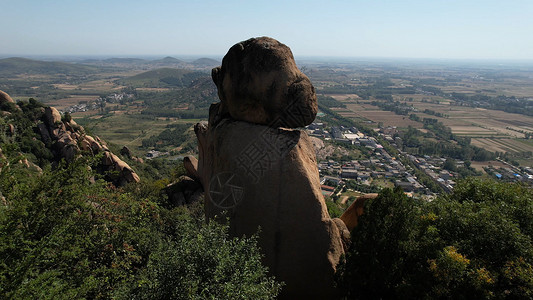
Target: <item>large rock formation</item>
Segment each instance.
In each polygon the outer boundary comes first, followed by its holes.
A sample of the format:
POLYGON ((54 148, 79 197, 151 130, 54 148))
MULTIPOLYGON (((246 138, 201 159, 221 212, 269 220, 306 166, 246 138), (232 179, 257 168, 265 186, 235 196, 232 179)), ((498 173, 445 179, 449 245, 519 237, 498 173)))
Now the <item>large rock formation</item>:
POLYGON ((56 150, 60 157, 70 161, 83 150, 92 154, 103 153, 101 164, 102 171, 107 172, 113 171, 117 174, 114 176, 110 176, 109 180, 113 181, 116 185, 122 186, 130 182, 139 182, 140 178, 130 166, 116 155, 111 152, 105 143, 97 137, 86 135, 84 129, 73 120, 62 120, 60 113, 53 107, 46 107, 43 118, 44 123, 39 125, 39 129, 44 143, 53 142, 52 147, 56 150))
POLYGON ((101 164, 102 171, 107 172, 113 171, 117 174, 109 177, 109 180, 120 186, 130 182, 139 182, 140 178, 129 165, 116 155, 110 152, 106 144, 97 137, 93 137, 86 134, 82 126, 78 125, 74 120, 70 119, 62 120, 61 115, 54 107, 45 107, 43 117, 43 123, 38 124, 38 128, 43 142, 55 150, 57 156, 71 162, 83 150, 92 154, 103 153, 101 164))
POLYGON ((317 104, 314 90, 308 79, 296 67, 289 48, 271 38, 259 38, 245 41, 232 47, 224 58, 222 66, 213 70, 213 79, 217 85, 221 103, 211 105, 209 123, 198 123, 195 128, 199 146, 199 161, 189 158, 184 161, 190 177, 200 181, 206 193, 205 210, 207 219, 220 219, 229 218, 231 232, 234 236, 251 235, 260 228, 259 243, 265 256, 264 261, 276 278, 286 283, 282 293, 283 298, 328 299, 336 296, 333 280, 336 265, 344 251, 341 233, 345 239, 347 230, 342 221, 330 219, 321 191, 314 148, 307 134, 303 131, 294 128, 311 123, 315 117, 317 104))

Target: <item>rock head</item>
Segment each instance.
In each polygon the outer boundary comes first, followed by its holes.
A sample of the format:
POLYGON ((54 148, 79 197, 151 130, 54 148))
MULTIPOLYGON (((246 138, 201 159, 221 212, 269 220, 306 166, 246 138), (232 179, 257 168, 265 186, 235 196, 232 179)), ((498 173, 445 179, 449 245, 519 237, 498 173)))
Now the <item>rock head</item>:
POLYGON ((232 119, 276 127, 298 128, 308 125, 315 119, 318 108, 315 90, 307 76, 298 69, 290 48, 274 39, 266 37, 260 37, 247 40, 234 45, 223 58, 222 65, 212 70, 212 78, 216 85, 221 102, 218 108, 220 117, 229 114, 232 119))

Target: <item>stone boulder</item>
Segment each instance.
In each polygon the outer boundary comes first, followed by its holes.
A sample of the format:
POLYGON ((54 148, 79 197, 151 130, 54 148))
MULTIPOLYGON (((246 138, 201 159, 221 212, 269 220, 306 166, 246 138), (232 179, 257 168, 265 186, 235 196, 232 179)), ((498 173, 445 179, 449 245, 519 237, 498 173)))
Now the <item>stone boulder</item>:
POLYGON ((105 141, 101 139, 97 136, 95 134, 94 138, 101 146, 102 149, 106 151, 109 151, 109 149, 105 141))
POLYGON ((0 91, 0 105, 6 103, 11 103, 15 104, 15 101, 5 92, 1 90, 0 91))
POLYGON ((38 129, 41 136, 41 139, 45 144, 48 148, 50 146, 52 142, 52 137, 51 139, 50 133, 47 126, 43 123, 39 123, 37 126, 38 129))
POLYGON ((46 124, 50 128, 57 128, 62 125, 63 125, 60 113, 59 112, 56 108, 52 107, 46 107, 45 109, 44 116, 44 120, 46 124))
POLYGON ((132 159, 132 155, 131 151, 127 146, 123 146, 123 147, 120 151, 120 153, 121 155, 130 159, 132 159))
POLYGON ((134 157, 136 156, 132 157, 132 160, 138 163, 143 164, 144 164, 144 160, 142 158, 138 157, 134 157))
POLYGON ((276 279, 286 282, 282 296, 287 298, 326 299, 336 295, 333 279, 337 263, 344 252, 339 228, 329 216, 321 190, 319 175, 313 145, 305 131, 264 126, 225 118, 213 127, 200 123, 194 127, 199 141, 199 158, 196 175, 203 184, 206 195, 205 210, 207 219, 214 219, 218 216, 229 217, 230 231, 233 236, 253 235, 260 227, 259 244, 265 256, 264 262, 276 279))
POLYGON ((15 128, 13 124, 8 124, 7 126, 7 130, 6 134, 7 133, 11 136, 13 136, 15 133, 15 128))
POLYGON ((376 193, 371 193, 359 197, 348 207, 340 218, 344 223, 350 232, 356 227, 358 223, 358 219, 363 213, 364 209, 364 205, 367 200, 376 198, 379 195, 376 193))
POLYGON ((199 182, 189 177, 185 176, 181 176, 176 182, 168 185, 164 190, 168 197, 170 204, 174 206, 178 206, 185 205, 200 201, 204 195, 202 186, 199 182))
POLYGON ((78 145, 76 140, 72 138, 69 132, 62 130, 60 130, 56 140, 56 148, 59 149, 61 156, 66 159, 66 161, 70 162, 74 160, 79 151, 78 145))
POLYGON ((277 127, 297 128, 309 125, 315 119, 318 108, 315 90, 307 76, 302 73, 297 67, 290 48, 274 39, 266 37, 260 37, 247 40, 234 45, 223 58, 222 65, 212 70, 212 78, 218 88, 218 95, 221 101, 217 115, 223 118, 228 114, 232 119, 277 127))
POLYGON ((346 253, 349 249, 351 242, 351 234, 346 225, 340 218, 333 218, 332 220, 337 227, 338 230, 340 235, 344 252, 346 253))
POLYGON ((91 152, 96 154, 97 153, 104 150, 103 146, 91 136, 87 135, 85 135, 80 141, 80 146, 82 150, 91 152))
POLYGON ((131 167, 117 156, 109 151, 105 151, 102 160, 102 164, 104 168, 104 171, 114 171, 118 172, 118 177, 110 177, 111 181, 120 186, 124 185, 131 182, 139 182, 140 180, 139 176, 135 173, 131 167))
POLYGON ((123 146, 123 147, 120 151, 120 153, 122 156, 127 158, 138 163, 144 163, 144 160, 141 158, 134 156, 131 151, 127 146, 123 146))
POLYGON ((64 122, 64 124, 67 130, 72 132, 76 132, 84 133, 84 128, 76 123, 72 118, 71 120, 64 122))
POLYGON ((183 162, 187 173, 192 179, 197 181, 201 183, 203 185, 205 184, 203 180, 197 171, 198 169, 198 160, 193 156, 187 155, 189 156, 184 157, 183 162))

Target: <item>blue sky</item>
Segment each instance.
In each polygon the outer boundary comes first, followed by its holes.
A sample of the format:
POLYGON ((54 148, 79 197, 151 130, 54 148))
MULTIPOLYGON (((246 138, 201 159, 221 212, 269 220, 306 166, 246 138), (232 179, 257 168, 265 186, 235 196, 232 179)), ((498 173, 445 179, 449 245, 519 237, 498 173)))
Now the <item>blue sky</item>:
POLYGON ((271 36, 288 45, 296 56, 383 57, 478 59, 533 59, 533 0, 461 0, 429 0, 303 1, 246 1, 226 0, 222 1, 94 0, 0 0, 2 11, 0 22, 1 55, 109 55, 122 57, 140 55, 201 55, 222 56, 234 43, 256 36, 271 36))

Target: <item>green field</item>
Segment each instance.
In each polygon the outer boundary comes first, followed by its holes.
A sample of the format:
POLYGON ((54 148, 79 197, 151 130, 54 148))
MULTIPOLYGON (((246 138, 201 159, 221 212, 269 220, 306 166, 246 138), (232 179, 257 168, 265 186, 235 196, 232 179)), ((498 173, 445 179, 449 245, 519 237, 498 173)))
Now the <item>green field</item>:
MULTIPOLYGON (((90 132, 95 135, 120 147, 124 146, 128 146, 133 153, 138 156, 144 156, 149 149, 142 147, 142 140, 158 135, 172 124, 190 124, 189 133, 185 133, 191 138, 195 135, 192 131, 192 126, 201 120, 195 119, 173 119, 148 117, 138 114, 109 114, 111 115, 77 118, 74 114, 74 119, 81 124, 90 132)), ((181 145, 175 145, 176 148, 181 145)))

